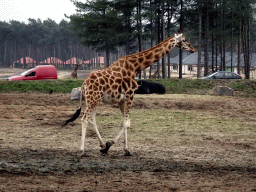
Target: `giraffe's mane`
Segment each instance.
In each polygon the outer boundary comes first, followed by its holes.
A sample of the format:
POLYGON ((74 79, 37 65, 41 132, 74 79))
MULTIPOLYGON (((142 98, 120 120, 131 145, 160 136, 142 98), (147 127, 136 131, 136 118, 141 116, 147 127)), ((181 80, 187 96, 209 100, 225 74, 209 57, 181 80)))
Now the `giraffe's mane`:
POLYGON ((129 55, 124 56, 124 57, 128 56, 128 57, 133 55, 142 54, 143 54, 156 48, 160 45, 159 44, 163 44, 168 41, 174 37, 174 36, 175 35, 171 36, 160 43, 152 47, 143 51, 129 55))

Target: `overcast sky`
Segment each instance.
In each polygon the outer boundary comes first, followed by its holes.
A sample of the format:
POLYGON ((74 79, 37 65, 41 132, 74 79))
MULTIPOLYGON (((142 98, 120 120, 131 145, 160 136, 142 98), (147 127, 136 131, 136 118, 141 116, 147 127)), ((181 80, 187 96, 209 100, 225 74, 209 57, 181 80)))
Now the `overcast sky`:
POLYGON ((47 20, 47 18, 50 18, 58 23, 63 19, 65 19, 64 13, 65 14, 70 15, 76 12, 75 10, 75 6, 73 4, 70 0, 0 0, 0 21, 4 21, 8 22, 11 20, 16 20, 27 23, 29 18, 32 18, 37 20, 39 18, 42 20, 47 20))

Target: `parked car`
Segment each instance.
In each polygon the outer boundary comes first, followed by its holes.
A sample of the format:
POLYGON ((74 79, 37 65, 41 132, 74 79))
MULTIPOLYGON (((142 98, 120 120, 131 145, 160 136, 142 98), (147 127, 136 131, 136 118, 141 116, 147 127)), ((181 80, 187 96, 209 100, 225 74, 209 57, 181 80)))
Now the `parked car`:
POLYGON ((242 79, 241 75, 237 74, 233 72, 222 71, 218 71, 218 72, 213 73, 204 77, 198 78, 199 79, 242 79))
POLYGON ((12 76, 7 79, 7 80, 11 81, 20 80, 35 80, 52 79, 57 79, 57 71, 55 67, 51 65, 40 65, 28 70, 22 73, 18 76, 12 76))

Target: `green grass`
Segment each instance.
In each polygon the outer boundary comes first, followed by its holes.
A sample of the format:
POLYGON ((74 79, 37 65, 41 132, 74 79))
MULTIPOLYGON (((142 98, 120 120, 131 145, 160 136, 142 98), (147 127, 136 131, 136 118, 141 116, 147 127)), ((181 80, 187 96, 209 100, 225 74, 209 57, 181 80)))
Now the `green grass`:
POLYGON ((9 92, 13 91, 22 92, 31 92, 35 91, 42 92, 48 92, 52 90, 53 92, 64 93, 70 93, 72 89, 73 88, 82 86, 83 80, 43 80, 41 81, 9 81, 11 82, 5 81, 0 81, 0 92, 9 92))
MULTIPOLYGON (((194 94, 205 95, 211 89, 217 85, 224 85, 232 88, 237 93, 236 95, 248 97, 256 97, 256 81, 246 80, 200 80, 194 79, 196 80, 186 79, 163 79, 157 80, 153 79, 149 81, 161 83, 167 88, 167 93, 176 94, 194 94)), ((10 81, 12 82, 4 81, 0 81, 0 92, 8 92, 12 91, 25 92, 39 91, 40 92, 49 92, 51 89, 53 92, 64 93, 70 93, 73 88, 81 86, 84 80, 80 79, 75 80, 71 79, 65 79, 61 80, 54 80, 32 81, 10 81)))
MULTIPOLYGON (((210 137, 216 139, 234 138, 238 139, 245 136, 249 139, 255 137, 256 133, 256 130, 250 128, 255 126, 255 122, 244 122, 238 119, 236 120, 225 117, 207 115, 198 113, 191 111, 176 111, 165 109, 148 109, 146 110, 132 110, 130 116, 131 122, 131 126, 128 131, 130 141, 142 142, 145 141, 158 144, 177 145, 184 143, 192 143, 196 141, 200 141, 204 138, 210 137)), ((113 116, 98 116, 97 121, 100 129, 104 129, 104 133, 107 131, 106 136, 113 137, 110 133, 117 133, 122 121, 122 116, 117 114, 113 116), (109 125, 107 129, 105 125, 109 125)))
POLYGON ((256 86, 256 81, 244 80, 240 81, 233 81, 230 83, 230 87, 231 87, 236 91, 238 91, 247 93, 247 95, 251 94, 255 94, 256 86))
POLYGON ((255 97, 256 99, 256 81, 250 80, 214 80, 186 79, 161 79, 159 80, 153 79, 150 81, 155 82, 157 82, 162 84, 166 87, 167 91, 167 93, 176 94, 207 94, 207 92, 211 89, 212 89, 217 85, 223 86, 227 86, 233 89, 237 93, 236 95, 248 97, 255 97))

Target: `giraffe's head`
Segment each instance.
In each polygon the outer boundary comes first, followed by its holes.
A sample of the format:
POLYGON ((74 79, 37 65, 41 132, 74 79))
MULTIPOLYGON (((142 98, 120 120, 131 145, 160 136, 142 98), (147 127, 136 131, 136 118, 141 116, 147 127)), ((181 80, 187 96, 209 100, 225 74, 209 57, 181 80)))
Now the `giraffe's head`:
POLYGON ((176 45, 177 48, 184 49, 192 53, 196 52, 195 51, 195 49, 185 36, 182 32, 179 32, 179 34, 174 36, 176 45))

